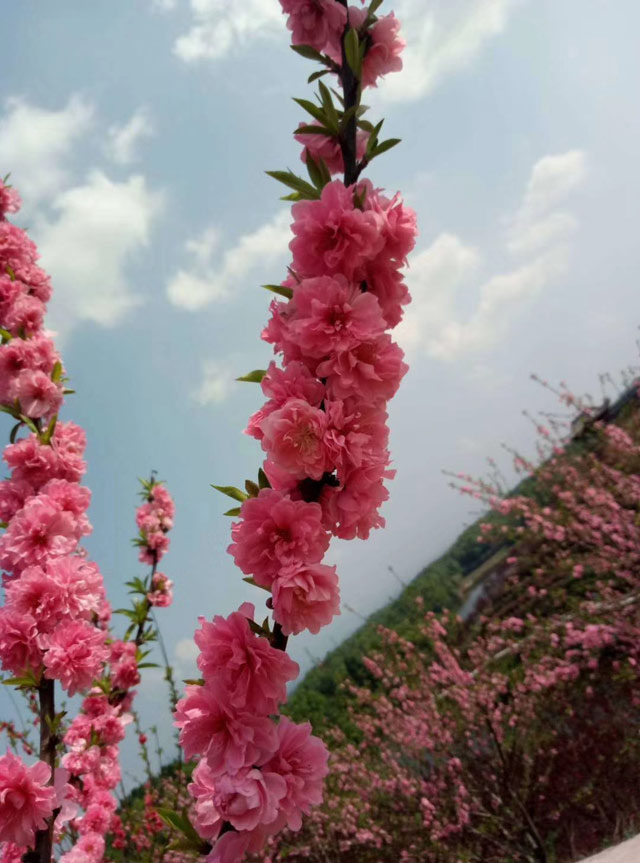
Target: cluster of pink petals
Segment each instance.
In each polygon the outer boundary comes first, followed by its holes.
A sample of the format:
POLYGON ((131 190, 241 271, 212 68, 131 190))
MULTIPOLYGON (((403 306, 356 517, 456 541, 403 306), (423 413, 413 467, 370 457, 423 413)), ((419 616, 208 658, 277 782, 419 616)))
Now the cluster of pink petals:
MULTIPOLYGON (((72 422, 56 421, 63 399, 64 367, 51 338, 43 329, 45 307, 51 293, 48 276, 38 268, 36 248, 24 231, 7 221, 6 214, 17 211, 19 199, 13 190, 0 183, 0 325, 7 333, 0 348, 0 404, 26 418, 23 431, 33 430, 6 447, 2 456, 11 473, 0 482, 0 518, 5 529, 0 537, 0 566, 4 571, 5 604, 0 610, 0 666, 8 673, 40 682, 43 678, 58 681, 68 696, 87 691, 102 674, 110 655, 106 629, 111 614, 98 566, 88 560, 79 542, 92 531, 87 514, 91 496, 89 490, 79 484, 85 470, 85 432, 72 422)), ((116 745, 124 735, 124 707, 112 708, 104 696, 97 699, 101 708, 90 716, 83 712, 69 725, 64 770, 58 770, 52 786, 50 768, 41 761, 29 769, 11 754, 0 759, 0 841, 6 842, 3 860, 22 856, 56 809, 55 834, 60 835, 66 821, 72 819, 81 838, 74 849, 61 857, 67 862, 99 863, 104 853, 103 833, 117 804, 110 791, 120 779, 116 745), (66 785, 67 770, 84 781, 73 786, 66 785), (87 810, 82 818, 75 818, 78 804, 87 810)), ((96 705, 94 696, 83 703, 96 705)))
POLYGON ((266 836, 281 829, 286 824, 300 824, 301 815, 320 798, 328 755, 322 742, 310 736, 310 726, 297 726, 282 717, 277 724, 272 717, 286 697, 286 684, 298 675, 298 666, 286 654, 251 630, 255 607, 247 603, 227 618, 217 617, 210 623, 203 620, 195 638, 200 651, 198 662, 204 681, 203 685, 190 685, 176 709, 176 724, 180 730, 180 742, 187 758, 202 757, 193 775, 190 792, 195 800, 195 823, 202 837, 216 842, 210 860, 233 860, 239 848, 260 847, 266 836), (232 841, 219 834, 225 821, 239 834, 232 841), (298 746, 291 745, 294 737, 298 746))
POLYGON ((168 607, 172 604, 173 598, 173 582, 164 574, 160 572, 155 572, 152 577, 150 592, 146 595, 150 604, 155 607, 168 607))
POLYGON ((30 767, 26 766, 14 753, 9 752, 0 759, 0 842, 9 842, 21 846, 28 846, 33 843, 35 831, 46 827, 46 819, 50 817, 58 804, 56 790, 49 783, 51 775, 51 768, 40 760, 30 767))
POLYGON ((139 531, 139 538, 137 542, 140 548, 139 558, 141 562, 151 565, 156 565, 168 550, 170 541, 167 535, 173 526, 173 521, 175 513, 175 506, 171 495, 163 484, 154 482, 151 486, 146 502, 137 509, 136 516, 136 521, 139 531))
MULTIPOLYGON (((245 576, 272 594, 268 602, 277 626, 273 635, 254 622, 254 607, 246 604, 226 618, 203 621, 195 636, 204 684, 189 686, 175 713, 186 757, 200 759, 189 790, 195 801, 195 824, 201 836, 213 844, 208 863, 237 863, 246 852, 257 852, 268 838, 285 827, 298 831, 304 814, 321 801, 323 779, 327 771, 327 750, 306 725, 296 725, 284 717, 273 719, 298 668, 281 649, 281 638, 307 631, 316 633, 340 612, 337 569, 322 562, 332 536, 365 538, 384 522, 379 509, 388 496, 385 484, 391 477, 386 404, 394 396, 407 369, 402 352, 387 331, 399 323, 409 296, 401 271, 416 240, 416 218, 398 196, 389 198, 365 180, 349 188, 338 178, 326 184, 318 200, 301 200, 293 206, 290 277, 282 284, 289 301, 274 301, 263 337, 282 357, 282 369, 271 363, 260 384, 267 402, 250 419, 246 433, 259 440, 266 456, 260 485, 242 503, 228 550, 245 576)), ((294 46, 305 45, 328 56, 327 65, 342 64, 342 38, 348 26, 355 27, 367 47, 362 70, 362 86, 375 86, 379 78, 402 67, 400 30, 394 15, 369 18, 366 5, 349 7, 335 0, 280 0, 294 46)), ((302 160, 322 161, 331 175, 343 172, 344 162, 339 140, 301 129, 295 137, 303 146, 302 160)), ((358 160, 365 159, 369 134, 359 130, 356 144, 358 160)))

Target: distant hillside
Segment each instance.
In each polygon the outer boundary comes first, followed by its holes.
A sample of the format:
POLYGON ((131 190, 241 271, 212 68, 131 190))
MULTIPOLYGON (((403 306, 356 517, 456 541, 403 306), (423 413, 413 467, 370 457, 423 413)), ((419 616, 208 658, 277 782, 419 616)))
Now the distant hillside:
MULTIPOLYGON (((370 616, 366 622, 318 665, 309 671, 290 697, 285 712, 297 721, 311 721, 317 734, 325 728, 338 726, 347 733, 351 731, 346 709, 349 697, 341 690, 341 684, 348 679, 355 684, 373 686, 374 680, 363 665, 362 658, 374 652, 379 646, 378 626, 383 626, 414 642, 419 644, 419 630, 425 611, 441 611, 445 608, 458 609, 462 604, 461 587, 464 580, 473 574, 495 554, 497 548, 478 543, 479 520, 463 532, 445 554, 422 570, 406 587, 396 599, 370 616), (420 596, 423 601, 423 609, 419 608, 415 601, 420 596)), ((496 515, 487 515, 482 521, 494 519, 496 515)))

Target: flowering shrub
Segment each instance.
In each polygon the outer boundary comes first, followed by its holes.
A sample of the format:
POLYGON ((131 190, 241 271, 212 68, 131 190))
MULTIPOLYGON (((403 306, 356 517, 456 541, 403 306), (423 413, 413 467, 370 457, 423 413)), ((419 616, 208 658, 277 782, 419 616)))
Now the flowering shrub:
POLYGON ((302 832, 272 839, 268 860, 420 861, 489 860, 498 863, 580 859, 637 826, 640 749, 635 729, 640 718, 639 512, 640 418, 636 396, 620 425, 591 422, 588 439, 558 439, 547 429, 541 430, 540 465, 516 457, 530 475, 527 495, 503 496, 496 486, 463 478, 465 492, 490 503, 501 518, 487 520, 478 530, 481 544, 509 542, 510 551, 486 587, 485 604, 470 626, 451 615, 426 614, 418 647, 389 629, 382 632, 383 650, 364 661, 376 685, 352 688, 352 722, 359 735, 356 742, 335 731, 328 792, 324 806, 311 814, 302 832))
POLYGON ((235 519, 229 551, 248 581, 270 593, 266 607, 273 612, 273 628, 268 617, 261 624, 249 602, 225 618, 203 619, 195 637, 202 680, 191 683, 177 707, 176 720, 186 758, 199 757, 189 789, 195 802, 193 823, 202 841, 196 841, 188 818, 164 815, 210 863, 233 863, 286 827, 299 831, 303 818, 321 799, 328 752, 307 723, 298 725, 278 714, 288 684, 298 676, 298 666, 285 654, 288 637, 307 630, 316 633, 340 612, 337 569, 322 562, 332 536, 366 539, 372 529, 385 525, 379 510, 388 495, 385 484, 390 478, 386 403, 394 395, 408 366, 388 331, 399 322, 409 297, 401 272, 416 239, 415 216, 397 196, 390 198, 360 176, 371 160, 398 142, 378 140, 381 126, 366 122, 360 101, 362 89, 401 67, 398 24, 393 15, 377 16, 382 0, 373 0, 367 8, 347 6, 346 0, 281 0, 295 51, 323 66, 311 79, 333 74, 344 92, 337 105, 330 89, 320 81, 318 103, 296 100, 314 122, 296 129, 310 183, 291 172, 269 172, 292 191, 292 261, 286 281, 267 287, 276 294, 263 336, 282 360, 241 379, 260 383, 267 403, 250 418, 247 433, 259 441, 266 456, 256 482, 247 480, 244 490, 226 486, 216 488, 241 504, 227 513, 235 519))

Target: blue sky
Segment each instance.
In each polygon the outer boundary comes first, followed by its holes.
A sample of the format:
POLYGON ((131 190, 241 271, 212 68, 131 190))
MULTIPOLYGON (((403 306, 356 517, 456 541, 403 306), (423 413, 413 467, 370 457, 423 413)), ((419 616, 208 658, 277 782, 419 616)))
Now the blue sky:
MULTIPOLYGON (((306 95, 309 65, 291 53, 277 0, 137 0, 127 3, 20 0, 4 10, 3 56, 0 65, 0 173, 9 172, 26 200, 19 222, 29 227, 56 288, 48 323, 58 331, 77 394, 69 399, 65 415, 86 426, 94 533, 87 546, 101 565, 114 608, 126 601, 122 583, 140 570, 131 546, 137 477, 157 468, 177 500, 176 526, 165 570, 176 583, 174 607, 161 613, 161 626, 181 676, 192 674, 192 636, 198 614, 230 613, 244 599, 260 602, 225 553, 230 531, 225 502, 208 484, 240 483, 257 472, 260 448, 240 431, 259 402, 259 388, 232 379, 269 361, 268 349, 258 338, 270 298, 258 285, 281 280, 287 260, 288 214, 265 170, 298 164, 299 153, 290 133, 301 117, 290 97, 306 95)), ((444 549, 476 514, 446 486, 442 467, 482 474, 487 456, 499 457, 502 440, 531 452, 534 435, 521 410, 555 407, 548 394, 528 382, 530 372, 598 394, 598 374, 635 364, 640 260, 636 238, 640 195, 637 35, 640 9, 634 0, 400 0, 385 3, 403 20, 408 46, 405 73, 389 80, 366 100, 404 144, 374 164, 369 176, 390 191, 401 190, 420 217, 420 237, 408 278, 415 301, 398 333, 412 368, 391 409, 392 447, 398 474, 385 512, 389 526, 366 542, 334 543, 330 557, 339 565, 344 602, 365 616, 399 591, 389 565, 406 581, 444 549)), ((361 623, 358 616, 347 611, 318 636, 293 639, 292 653, 305 668, 361 623)), ((142 717, 151 722, 163 709, 164 690, 154 674, 141 688, 142 717)))

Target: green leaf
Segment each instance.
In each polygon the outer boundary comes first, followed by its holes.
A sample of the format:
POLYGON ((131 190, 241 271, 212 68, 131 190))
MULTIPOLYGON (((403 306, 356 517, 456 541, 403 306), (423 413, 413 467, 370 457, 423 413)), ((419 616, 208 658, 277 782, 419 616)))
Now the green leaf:
POLYGON ((12 334, 7 330, 3 328, 0 328, 0 335, 2 339, 3 343, 9 342, 12 338, 12 334))
POLYGON ((33 676, 25 675, 2 680, 2 685, 21 687, 27 686, 28 687, 32 687, 38 685, 33 676))
POLYGON ((309 76, 307 83, 312 83, 317 80, 323 76, 327 75, 332 70, 326 69, 324 70, 316 71, 309 76))
POLYGON ((11 430, 10 437, 10 442, 11 444, 15 443, 17 434, 21 427, 23 423, 19 422, 15 424, 11 430))
POLYGON ((297 192, 298 192, 304 197, 310 200, 314 200, 319 199, 320 195, 317 189, 299 177, 291 171, 267 171, 266 173, 273 178, 297 192))
POLYGON ((58 418, 57 414, 53 416, 48 425, 47 428, 42 437, 42 443, 49 444, 53 436, 56 426, 58 418))
POLYGON ((5 268, 6 272, 10 277, 11 281, 15 281, 16 280, 16 276, 15 272, 12 267, 11 267, 7 264, 5 268))
POLYGON ((54 383, 59 382, 62 375, 62 365, 60 361, 57 361, 54 366, 52 371, 51 378, 54 383))
POLYGON ((321 125, 317 125, 300 125, 294 132, 294 134, 301 134, 322 135, 328 137, 334 136, 331 130, 321 125))
POLYGON ((236 507, 229 510, 224 513, 225 516, 234 517, 238 517, 241 513, 241 509, 240 507, 236 507))
MULTIPOLYGON (((245 582, 253 586, 258 587, 270 593, 271 593, 271 589, 268 587, 262 585, 258 585, 252 577, 247 577, 242 579, 245 582)), ((259 627, 260 632, 264 632, 264 627, 259 627)), ((250 620, 250 624, 252 623, 250 620)), ((258 630, 253 630, 256 631, 258 630)))
POLYGON ((326 59, 323 54, 310 46, 306 45, 290 45, 291 49, 304 58, 317 61, 326 64, 326 59))
POLYGON ((250 480, 245 480, 245 488, 250 498, 251 497, 257 497, 260 490, 258 485, 254 482, 250 480))
POLYGON ((1 522, 0 523, 0 529, 6 529, 8 526, 8 522, 3 522, 5 521, 1 522))
POLYGON ((197 679, 185 679, 184 678, 183 683, 187 685, 193 685, 204 686, 204 682, 205 683, 203 678, 199 678, 197 679))
POLYGON ((257 369, 252 371, 241 377, 236 378, 236 381, 243 382, 247 382, 260 383, 263 379, 266 374, 266 370, 261 369, 257 369))
POLYGON ((137 667, 138 669, 147 668, 156 668, 161 667, 156 663, 148 662, 144 662, 142 663, 138 663, 137 667))
POLYGON ((258 484, 260 489, 271 488, 271 485, 268 478, 266 474, 262 468, 260 468, 258 474, 258 484))
POLYGON ((280 285, 272 285, 266 284, 261 286, 263 288, 288 299, 291 299, 293 296, 293 290, 292 288, 280 285))
POLYGON ((161 808, 156 809, 156 810, 161 819, 170 827, 180 832, 184 838, 180 840, 178 844, 182 847, 185 846, 194 850, 201 854, 207 853, 210 846, 202 840, 191 823, 185 807, 180 815, 172 810, 161 808))
POLYGON ((350 68, 354 74, 358 79, 360 77, 361 65, 360 42, 357 30, 352 27, 347 31, 344 40, 345 55, 350 68))
POLYGON ((229 486, 218 486, 212 484, 212 488, 213 488, 237 501, 244 502, 249 496, 243 492, 239 489, 235 487, 229 486))
POLYGON ((309 175, 316 188, 321 191, 331 180, 331 176, 323 159, 319 158, 316 160, 307 149, 306 156, 306 164, 309 175))
POLYGON ((333 102, 330 91, 322 81, 319 81, 319 92, 324 109, 330 122, 330 127, 337 128, 338 126, 338 114, 333 102))
POLYGON ((366 25, 372 23, 375 18, 375 14, 378 9, 382 4, 384 0, 371 0, 367 13, 366 25))
POLYGON ((295 102, 320 123, 337 132, 337 124, 331 122, 331 120, 325 110, 309 100, 298 98, 294 98, 293 101, 295 102))
POLYGON ((136 622, 138 621, 138 615, 136 611, 129 609, 117 609, 112 613, 123 615, 136 622))
POLYGON ((382 142, 376 146, 371 155, 371 158, 374 158, 391 149, 401 142, 401 139, 391 138, 393 139, 388 139, 382 142))

